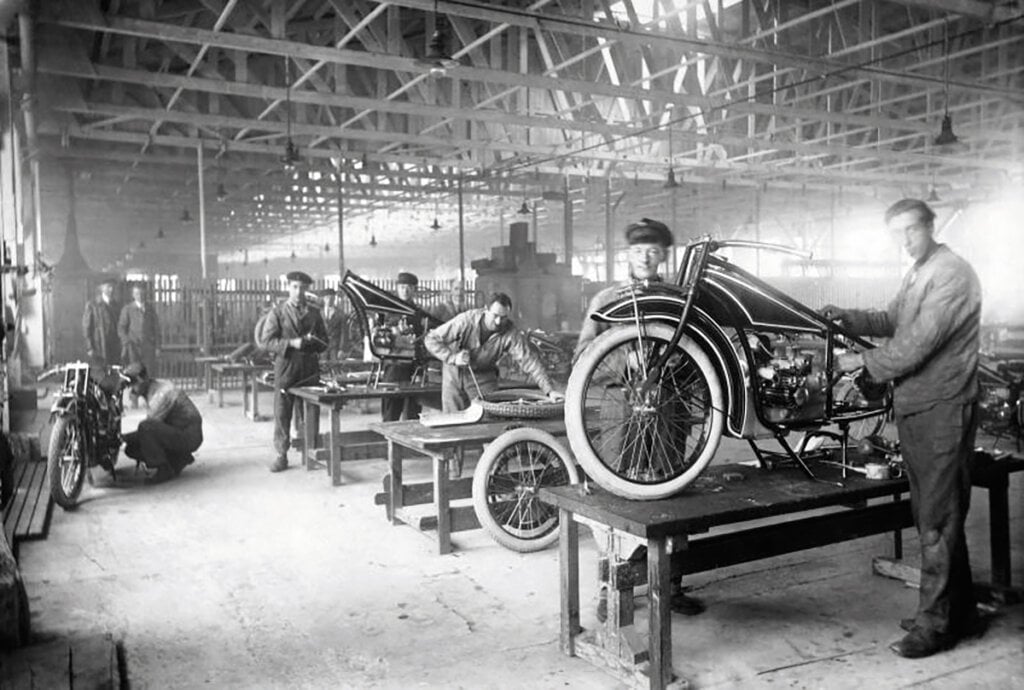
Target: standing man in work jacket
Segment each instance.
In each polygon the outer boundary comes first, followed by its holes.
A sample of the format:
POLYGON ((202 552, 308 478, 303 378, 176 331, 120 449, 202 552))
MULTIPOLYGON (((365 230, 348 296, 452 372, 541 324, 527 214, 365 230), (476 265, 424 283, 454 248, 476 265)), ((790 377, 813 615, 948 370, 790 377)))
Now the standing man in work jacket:
POLYGON ((453 412, 465 409, 478 392, 485 394, 496 390, 498 381, 497 361, 506 354, 511 355, 520 367, 552 401, 560 401, 565 397, 554 389, 542 363, 529 345, 525 334, 514 326, 510 318, 512 305, 510 297, 503 293, 495 293, 487 299, 486 307, 464 312, 425 334, 424 343, 427 350, 442 362, 442 412, 453 412))
POLYGON ((315 384, 319 376, 318 354, 327 349, 327 331, 320 312, 306 303, 306 292, 313 279, 301 270, 287 273, 288 299, 282 304, 274 307, 261 321, 257 341, 259 347, 274 355, 274 446, 277 456, 270 466, 270 472, 280 472, 288 468, 287 452, 290 444, 290 430, 293 414, 297 425, 303 424, 303 405, 286 391, 292 387, 315 384))
POLYGON ((115 280, 107 277, 99 284, 97 297, 86 304, 83 315, 82 324, 83 337, 85 342, 87 358, 91 364, 102 369, 120 363, 121 345, 119 338, 117 324, 121 307, 113 299, 115 280))
POLYGON ((981 295, 979 280, 968 263, 934 238, 934 211, 922 200, 904 199, 891 206, 885 213, 886 226, 914 262, 897 295, 886 311, 860 311, 828 306, 822 310, 825 316, 838 321, 853 334, 889 337, 880 347, 864 352, 839 355, 836 368, 845 372, 865 367, 874 380, 894 382, 894 406, 901 449, 910 481, 912 513, 921 543, 921 580, 916 617, 900 622, 908 634, 890 647, 896 654, 909 658, 925 657, 948 648, 979 629, 964 528, 971 492, 969 468, 977 424, 978 365, 981 295))

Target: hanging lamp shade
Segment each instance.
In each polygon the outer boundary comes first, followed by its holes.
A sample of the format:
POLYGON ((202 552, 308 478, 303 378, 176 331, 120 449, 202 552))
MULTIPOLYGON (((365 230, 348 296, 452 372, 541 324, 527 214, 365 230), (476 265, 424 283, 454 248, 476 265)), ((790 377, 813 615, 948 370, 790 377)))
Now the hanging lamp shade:
POLYGON ((222 202, 226 200, 228 196, 228 194, 224 184, 221 181, 217 186, 216 193, 215 191, 217 201, 222 202))
POLYGON ((179 219, 181 223, 191 223, 193 219, 192 218, 188 208, 184 208, 181 215, 179 219))
POLYGON ((164 231, 162 227, 158 227, 158 229, 155 237, 156 237, 157 240, 161 240, 165 239, 166 236, 164 231))
POLYGON ((440 230, 441 226, 436 215, 435 217, 432 224, 431 223, 430 229, 435 231, 440 230))
POLYGON ((940 132, 934 141, 934 145, 942 146, 956 144, 959 140, 953 131, 951 117, 947 111, 942 120, 940 132))
POLYGON ((374 247, 376 247, 378 243, 375 237, 375 234, 372 234, 370 239, 369 246, 374 247))
POLYGON ((525 198, 521 206, 517 212, 520 215, 529 215, 531 212, 531 210, 527 203, 525 198))
POLYGON ((932 203, 941 201, 941 199, 937 193, 936 189, 933 185, 930 189, 930 192, 926 200, 927 201, 932 203))
POLYGON ((668 189, 677 188, 680 186, 675 177, 674 169, 670 167, 668 170, 666 181, 663 186, 663 187, 668 189))
POLYGON ((287 140, 284 153, 280 159, 283 166, 286 171, 294 171, 298 164, 301 163, 301 159, 298 148, 290 137, 287 140))

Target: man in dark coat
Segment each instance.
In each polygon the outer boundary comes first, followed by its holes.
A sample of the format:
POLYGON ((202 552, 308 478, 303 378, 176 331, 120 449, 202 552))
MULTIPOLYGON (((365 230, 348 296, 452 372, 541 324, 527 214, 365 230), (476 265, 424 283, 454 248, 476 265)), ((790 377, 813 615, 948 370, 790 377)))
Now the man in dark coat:
POLYGON ((183 468, 194 461, 193 454, 203 443, 202 416, 186 393, 178 389, 171 381, 150 378, 145 366, 140 363, 131 363, 125 369, 123 373, 131 379, 131 393, 145 399, 148 411, 146 419, 140 422, 136 431, 124 435, 125 453, 128 457, 144 463, 150 468, 156 469, 156 475, 149 481, 162 482, 177 476, 183 468))
POLYGON ((916 617, 900 621, 907 635, 890 646, 896 654, 909 658, 925 657, 948 648, 978 630, 978 619, 964 529, 971 493, 969 465, 977 427, 978 359, 980 340, 981 288, 976 273, 966 261, 934 239, 934 211, 923 201, 906 198, 890 207, 885 214, 886 226, 914 262, 897 295, 886 310, 853 310, 827 306, 822 312, 856 334, 889 338, 883 345, 865 352, 839 355, 836 366, 840 371, 853 371, 863 367, 878 382, 894 381, 893 403, 901 448, 910 481, 912 514, 921 540, 921 579, 916 617))
POLYGON ((301 270, 287 274, 288 288, 288 299, 282 304, 274 307, 261 322, 257 342, 258 346, 274 355, 274 415, 275 419, 274 442, 276 457, 270 467, 271 472, 280 472, 288 468, 287 452, 290 445, 290 430, 293 414, 297 425, 303 424, 303 405, 286 391, 292 387, 316 384, 319 376, 318 354, 327 350, 327 333, 320 311, 306 304, 306 292, 313 279, 301 270))
POLYGON ((346 315, 337 305, 337 292, 332 288, 325 288, 319 292, 323 305, 322 315, 328 336, 328 348, 327 353, 329 358, 341 358, 342 340, 346 315))
POLYGON ((160 325, 154 306, 146 301, 146 290, 143 285, 137 284, 132 287, 132 300, 122 308, 118 322, 118 333, 123 350, 125 364, 142 363, 150 373, 156 371, 157 358, 159 353, 160 333, 160 325))
POLYGON ((100 284, 97 298, 87 303, 83 315, 82 326, 87 358, 93 365, 104 368, 121 363, 121 346, 117 329, 119 306, 113 299, 114 279, 105 279, 100 284))
MULTIPOLYGON (((411 396, 387 398, 381 400, 382 421, 414 420, 419 418, 422 407, 418 398, 411 396)), ((380 381, 401 386, 410 384, 417 365, 413 362, 399 361, 387 361, 384 366, 380 381)), ((415 298, 418 285, 418 277, 414 274, 406 272, 400 272, 397 277, 396 296, 414 307, 418 306, 415 298)))

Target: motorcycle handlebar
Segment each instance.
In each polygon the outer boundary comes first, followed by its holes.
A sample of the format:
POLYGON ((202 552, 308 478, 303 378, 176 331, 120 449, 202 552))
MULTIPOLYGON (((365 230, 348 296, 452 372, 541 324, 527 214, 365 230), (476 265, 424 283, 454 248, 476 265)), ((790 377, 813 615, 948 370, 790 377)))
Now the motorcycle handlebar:
POLYGON ((63 371, 65 365, 59 365, 48 370, 38 375, 36 380, 39 382, 44 380, 54 375, 63 371))
POLYGON ((717 251, 721 249, 732 247, 741 248, 761 249, 789 254, 795 256, 808 260, 812 259, 812 252, 806 251, 783 245, 746 240, 711 240, 710 242, 712 251, 717 251))

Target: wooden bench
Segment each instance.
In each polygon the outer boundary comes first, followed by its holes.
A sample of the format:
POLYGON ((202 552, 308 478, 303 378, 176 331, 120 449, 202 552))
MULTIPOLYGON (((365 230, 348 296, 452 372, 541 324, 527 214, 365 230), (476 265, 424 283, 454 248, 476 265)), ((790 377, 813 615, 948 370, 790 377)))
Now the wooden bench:
MULTIPOLYGON (((891 531, 895 558, 886 561, 897 564, 903 550, 899 531, 912 525, 907 479, 869 480, 858 477, 840 478, 838 468, 814 468, 822 481, 811 481, 793 467, 764 471, 741 465, 712 466, 678 497, 656 501, 629 501, 592 487, 590 491, 583 485, 541 488, 540 497, 560 509, 561 651, 606 667, 627 682, 657 688, 685 686, 685 680, 674 682, 670 617, 671 573, 689 574, 891 531), (606 547, 607 561, 598 570, 599 584, 606 592, 606 615, 596 630, 584 631, 580 628, 578 519, 583 517, 606 547), (649 586, 649 618, 646 638, 634 625, 634 588, 642 584, 649 586), (646 560, 620 559, 619 539, 631 545, 646 545, 646 560), (771 517, 771 524, 750 524, 771 517)), ((989 491, 993 584, 1005 592, 1011 589, 1007 492, 1009 474, 1024 469, 1024 459, 1004 458, 972 477, 973 484, 989 491)))
POLYGON ((3 512, 4 533, 16 559, 21 542, 45 539, 48 533, 53 511, 54 504, 49 492, 46 477, 46 463, 40 460, 16 461, 13 472, 14 490, 10 502, 3 512))

